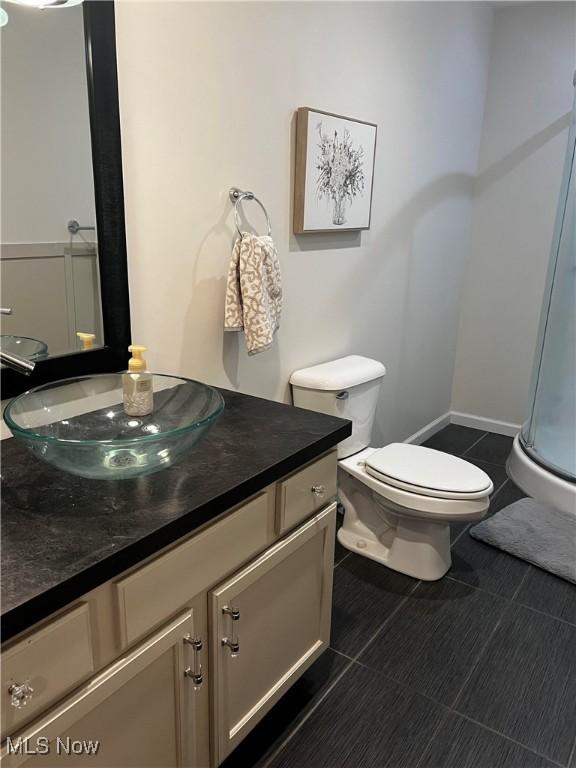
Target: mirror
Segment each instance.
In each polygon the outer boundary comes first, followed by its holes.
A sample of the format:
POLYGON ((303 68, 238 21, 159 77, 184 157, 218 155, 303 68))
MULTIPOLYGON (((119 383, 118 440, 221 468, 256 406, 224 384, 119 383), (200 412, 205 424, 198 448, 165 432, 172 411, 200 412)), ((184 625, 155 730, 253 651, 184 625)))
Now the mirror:
POLYGON ((5 5, 9 20, 2 30, 2 72, 1 85, 2 131, 1 158, 2 207, 1 306, 11 310, 11 314, 3 315, 0 349, 36 360, 103 345, 103 331, 91 145, 83 11, 82 4, 42 9, 12 3, 5 5))
POLYGON ((40 8, 42 0, 3 0, 0 21, 2 135, 1 154, 2 218, 0 272, 0 325, 0 363, 2 398, 8 398, 35 386, 68 377, 123 370, 127 363, 127 347, 130 342, 130 319, 123 194, 122 163, 113 0, 62 0, 40 8))

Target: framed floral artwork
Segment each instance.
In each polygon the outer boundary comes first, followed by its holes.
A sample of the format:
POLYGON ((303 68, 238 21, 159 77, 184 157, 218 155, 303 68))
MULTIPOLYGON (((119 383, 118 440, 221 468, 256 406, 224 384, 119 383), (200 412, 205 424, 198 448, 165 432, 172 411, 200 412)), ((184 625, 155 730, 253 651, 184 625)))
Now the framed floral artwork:
POLYGON ((297 111, 295 184, 294 189, 294 231, 298 234, 311 232, 356 230, 369 229, 370 223, 377 125, 318 110, 303 107, 297 111))

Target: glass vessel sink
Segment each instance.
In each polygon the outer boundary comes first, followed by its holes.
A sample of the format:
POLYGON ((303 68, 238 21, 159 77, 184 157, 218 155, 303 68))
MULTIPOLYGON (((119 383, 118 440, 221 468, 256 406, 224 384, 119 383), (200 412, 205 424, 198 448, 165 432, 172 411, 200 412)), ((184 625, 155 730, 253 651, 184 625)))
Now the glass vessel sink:
POLYGON ((169 466, 200 439, 216 421, 224 409, 224 400, 216 389, 193 380, 153 373, 154 411, 148 416, 129 416, 124 411, 123 400, 122 373, 81 377, 52 382, 32 389, 16 398, 5 409, 4 420, 16 438, 22 441, 38 458, 67 472, 83 477, 97 479, 123 479, 151 473, 169 466))
POLYGON ((41 359, 47 356, 48 352, 48 347, 46 343, 32 338, 9 335, 0 335, 0 351, 16 355, 34 361, 41 359))

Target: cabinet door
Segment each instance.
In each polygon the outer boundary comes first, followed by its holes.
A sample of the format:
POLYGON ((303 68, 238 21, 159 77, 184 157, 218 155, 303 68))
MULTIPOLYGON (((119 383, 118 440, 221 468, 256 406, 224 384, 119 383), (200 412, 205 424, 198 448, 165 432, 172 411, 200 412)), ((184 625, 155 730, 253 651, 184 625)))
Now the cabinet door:
POLYGON ((211 626, 211 674, 213 715, 212 744, 214 763, 219 764, 246 735, 281 696, 324 650, 329 643, 335 518, 336 505, 332 504, 278 543, 211 593, 210 598, 211 626))
POLYGON ((192 612, 188 610, 135 649, 125 655, 41 718, 9 739, 2 749, 2 768, 14 768, 20 765, 44 768, 56 766, 103 768, 163 768, 195 765, 194 717, 195 713, 195 681, 190 675, 194 670, 194 645, 187 641, 195 639, 192 612))

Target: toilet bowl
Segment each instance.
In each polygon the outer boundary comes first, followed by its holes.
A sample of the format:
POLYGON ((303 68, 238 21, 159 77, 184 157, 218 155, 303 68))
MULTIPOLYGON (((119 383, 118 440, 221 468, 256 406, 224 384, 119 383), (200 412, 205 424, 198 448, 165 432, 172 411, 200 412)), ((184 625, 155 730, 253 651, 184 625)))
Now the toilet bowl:
POLYGON ((465 461, 441 452, 414 445, 392 444, 382 449, 368 448, 339 462, 339 496, 345 511, 343 524, 338 532, 338 539, 344 547, 383 564, 392 569, 422 580, 436 580, 445 575, 451 566, 450 545, 450 522, 479 520, 485 515, 489 504, 488 498, 493 488, 490 478, 480 469, 465 461), (438 473, 436 480, 424 484, 430 464, 438 473), (406 462, 402 472, 397 472, 403 461, 406 462))
POLYGON ((294 405, 352 420, 352 435, 338 445, 339 471, 339 497, 344 509, 344 522, 338 532, 338 539, 345 548, 372 559, 392 569, 421 580, 438 580, 450 569, 450 522, 480 520, 487 511, 493 486, 488 475, 471 463, 446 453, 421 446, 402 443, 392 443, 382 448, 369 447, 378 396, 385 369, 380 362, 354 355, 293 372, 291 379, 294 405))

